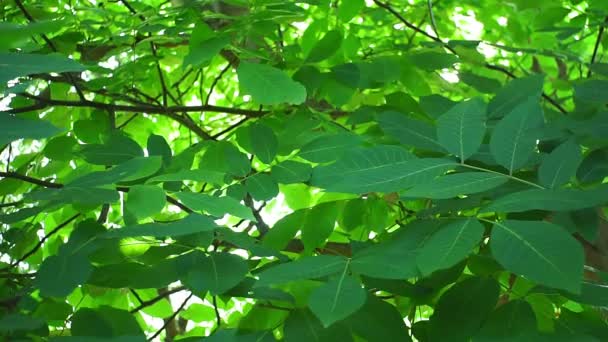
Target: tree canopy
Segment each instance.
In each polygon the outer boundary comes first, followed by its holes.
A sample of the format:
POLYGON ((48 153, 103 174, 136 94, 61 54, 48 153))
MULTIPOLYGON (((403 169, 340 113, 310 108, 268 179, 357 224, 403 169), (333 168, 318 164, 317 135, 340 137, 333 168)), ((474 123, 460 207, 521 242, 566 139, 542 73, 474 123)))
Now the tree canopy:
POLYGON ((9 340, 140 341, 604 341, 608 340, 608 226, 604 210, 608 200, 608 71, 607 50, 608 0, 169 0, 6 0, 0 4, 0 252, 0 338, 9 340))

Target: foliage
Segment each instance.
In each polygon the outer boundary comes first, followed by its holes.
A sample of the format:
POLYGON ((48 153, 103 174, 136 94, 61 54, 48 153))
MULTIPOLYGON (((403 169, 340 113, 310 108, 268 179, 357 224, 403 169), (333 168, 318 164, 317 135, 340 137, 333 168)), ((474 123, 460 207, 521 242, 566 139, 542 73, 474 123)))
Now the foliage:
POLYGON ((153 340, 208 341, 608 341, 608 227, 603 209, 608 200, 608 125, 608 64, 602 62, 608 43, 604 30, 608 13, 606 0, 395 0, 205 1, 7 0, 0 7, 0 88, 4 110, 0 115, 0 224, 0 337, 11 340, 138 341, 153 340))

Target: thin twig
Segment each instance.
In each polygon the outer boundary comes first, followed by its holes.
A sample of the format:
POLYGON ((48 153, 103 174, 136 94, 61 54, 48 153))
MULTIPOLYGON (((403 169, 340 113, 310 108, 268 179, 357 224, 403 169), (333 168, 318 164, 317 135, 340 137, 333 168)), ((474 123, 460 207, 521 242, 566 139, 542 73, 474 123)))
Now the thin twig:
POLYGON ((608 23, 608 15, 600 26, 598 32, 597 38, 595 43, 589 68, 587 75, 587 78, 590 78, 592 75, 591 65, 594 64, 601 41, 602 37, 605 28, 604 24, 608 23))
POLYGON ((167 297, 172 294, 185 290, 186 288, 182 286, 180 286, 169 290, 151 299, 143 301, 141 301, 141 304, 134 308, 129 311, 131 313, 135 313, 141 310, 146 307, 150 306, 167 297))
MULTIPOLYGON (((377 0, 373 0, 376 5, 388 11, 407 27, 442 45, 445 49, 456 55, 458 55, 457 51, 453 47, 446 43, 441 40, 441 39, 430 34, 413 24, 407 20, 398 12, 389 5, 381 1, 377 0)), ((513 78, 517 78, 515 75, 506 69, 499 66, 493 65, 485 62, 484 67, 491 70, 499 71, 513 78)), ((542 97, 548 101, 552 105, 562 113, 566 115, 567 111, 559 103, 545 93, 543 91, 542 97)))
POLYGON ((167 327, 184 308, 187 303, 191 298, 193 295, 193 293, 190 293, 190 294, 182 303, 179 307, 171 316, 166 319, 164 325, 149 338, 148 337, 148 341, 151 341, 162 333, 167 327))
POLYGON ((440 38, 437 27, 433 11, 433 5, 432 0, 427 0, 427 4, 430 18, 431 26, 437 38, 440 38))
POLYGON ((219 75, 214 79, 208 91, 207 95, 205 99, 204 105, 208 105, 210 100, 211 94, 212 94, 215 87, 219 81, 228 70, 230 69, 231 65, 229 62, 221 71, 219 75))
POLYGON ((217 303, 217 297, 218 296, 214 295, 212 297, 212 302, 214 309, 216 317, 216 326, 215 330, 219 329, 221 325, 221 318, 217 303))
POLYGON ((56 183, 51 182, 31 177, 14 172, 4 172, 0 171, 0 177, 17 179, 30 183, 38 185, 49 188, 62 188, 63 186, 62 184, 56 183))
POLYGON ((22 262, 26 260, 32 255, 36 253, 42 246, 44 242, 55 234, 60 230, 68 225, 82 214, 77 213, 60 224, 48 233, 42 238, 40 240, 35 246, 16 261, 12 263, 7 267, 2 270, 10 269, 16 266, 22 262))

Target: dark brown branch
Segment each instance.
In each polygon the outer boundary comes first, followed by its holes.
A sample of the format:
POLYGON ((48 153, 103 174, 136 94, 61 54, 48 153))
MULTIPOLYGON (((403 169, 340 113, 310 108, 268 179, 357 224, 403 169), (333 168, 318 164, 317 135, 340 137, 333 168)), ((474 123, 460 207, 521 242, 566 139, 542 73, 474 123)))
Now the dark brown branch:
POLYGON ((148 337, 148 341, 152 341, 158 336, 166 329, 168 325, 172 323, 175 318, 184 308, 187 303, 191 298, 193 295, 193 293, 190 293, 190 294, 182 303, 174 313, 169 317, 165 320, 165 324, 149 338, 148 337))
POLYGON ((592 55, 590 62, 590 66, 587 74, 587 78, 590 78, 592 75, 591 65, 595 63, 595 62, 601 41, 602 37, 605 27, 604 25, 608 23, 608 17, 606 17, 604 21, 600 26, 598 32, 597 38, 594 47, 592 55))
POLYGON ((185 290, 185 286, 179 286, 162 293, 158 295, 158 296, 148 300, 140 302, 142 303, 136 307, 135 308, 130 310, 130 313, 135 313, 141 310, 146 307, 150 306, 167 297, 172 294, 185 290))
MULTIPOLYGON (((80 107, 86 107, 104 110, 110 109, 119 112, 132 112, 152 114, 161 114, 166 115, 171 114, 175 114, 183 112, 213 112, 231 114, 244 115, 250 117, 260 117, 269 111, 261 111, 250 109, 243 109, 210 105, 192 106, 171 106, 166 108, 150 105, 127 105, 111 104, 86 100, 82 101, 56 100, 48 99, 25 93, 21 93, 17 95, 35 100, 44 105, 41 109, 51 106, 80 107)), ((4 111, 8 113, 24 112, 19 108, 4 111)))
POLYGON ((7 267, 2 270, 6 270, 12 268, 16 266, 20 263, 24 261, 34 254, 41 248, 45 241, 51 237, 55 234, 60 230, 65 227, 81 215, 82 214, 78 213, 69 218, 65 221, 60 224, 48 233, 29 251, 16 261, 12 263, 7 267))
MULTIPOLYGON (((411 23, 406 19, 398 12, 389 5, 378 0, 373 0, 376 5, 388 11, 407 27, 442 45, 445 49, 456 55, 458 55, 457 51, 452 47, 448 44, 442 41, 439 37, 435 37, 411 23)), ((499 66, 493 65, 485 62, 484 67, 488 69, 498 71, 508 75, 513 78, 517 78, 514 74, 506 69, 499 66)), ((543 92, 542 97, 548 101, 552 105, 562 113, 565 114, 568 112, 563 107, 552 98, 543 92)))
POLYGON ((17 179, 30 183, 49 188, 62 188, 63 186, 62 184, 56 183, 34 178, 14 172, 1 172, 0 170, 0 177, 17 179))

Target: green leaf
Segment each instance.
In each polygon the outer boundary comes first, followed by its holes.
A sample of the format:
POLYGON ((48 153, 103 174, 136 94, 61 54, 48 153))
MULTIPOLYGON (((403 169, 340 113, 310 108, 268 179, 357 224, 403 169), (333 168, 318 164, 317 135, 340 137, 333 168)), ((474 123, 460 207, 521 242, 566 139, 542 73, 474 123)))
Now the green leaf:
POLYGON ((255 200, 262 201, 267 201, 275 197, 279 193, 279 188, 277 183, 270 175, 266 174, 259 173, 253 175, 246 180, 245 184, 246 188, 249 193, 255 200))
POLYGON ((443 151, 443 148, 436 139, 436 129, 431 125, 408 117, 398 112, 389 111, 378 114, 378 122, 383 131, 388 135, 396 139, 402 144, 415 147, 426 150, 433 151, 443 151))
POLYGON ((320 40, 313 46, 306 59, 306 62, 312 63, 316 63, 324 60, 334 55, 339 49, 342 43, 342 33, 336 30, 333 30, 326 33, 321 40, 320 40))
POLYGON ((338 13, 338 19, 346 23, 356 16, 365 6, 365 0, 351 0, 349 1, 343 1, 338 3, 338 7, 337 11, 338 13))
POLYGON ((49 140, 44 149, 45 156, 51 159, 55 160, 66 161, 70 161, 74 157, 73 148, 77 145, 77 141, 74 137, 70 136, 61 136, 49 140))
POLYGON ((136 237, 147 236, 163 238, 161 237, 174 237, 202 232, 206 232, 216 230, 217 226, 210 217, 197 214, 191 214, 183 219, 168 223, 151 223, 133 226, 129 226, 111 230, 104 234, 105 237, 110 238, 117 238, 136 237))
POLYGON ((144 336, 138 323, 134 316, 127 311, 104 305, 97 308, 82 308, 75 312, 72 318, 71 331, 71 336, 88 336, 107 337, 130 336, 130 340, 135 341, 140 341, 139 336, 144 336))
POLYGON ((481 240, 484 232, 484 227, 475 219, 470 218, 468 219, 460 219, 441 228, 426 241, 420 249, 416 259, 417 264, 423 275, 428 275, 437 270, 448 268, 455 265, 469 255, 475 246, 477 246, 481 240))
POLYGON ((73 180, 66 185, 67 188, 74 187, 94 187, 118 183, 121 182, 129 182, 148 177, 156 173, 160 168, 162 164, 161 158, 157 156, 151 157, 136 157, 121 163, 118 165, 106 171, 91 172, 73 180))
POLYGON ((308 164, 287 160, 273 166, 271 172, 272 177, 279 183, 286 184, 307 182, 310 178, 312 171, 312 167, 308 164))
POLYGON ((85 258, 79 256, 62 254, 51 256, 45 259, 37 273, 35 282, 36 286, 40 291, 43 296, 65 297, 71 293, 77 286, 86 282, 92 271, 92 267, 89 261, 85 258))
POLYGON ((46 73, 58 73, 72 71, 82 71, 86 69, 83 66, 75 61, 64 56, 57 54, 41 55, 43 54, 11 53, 0 53, 0 84, 3 84, 17 77, 25 76, 33 74, 46 73))
POLYGON ((481 99, 475 99, 460 103, 451 108, 448 112, 439 117, 437 123, 437 135, 439 143, 449 152, 459 157, 462 162, 479 150, 485 134, 485 105, 481 99))
POLYGON ((340 277, 335 277, 331 280, 313 291, 309 297, 308 304, 311 310, 319 319, 325 327, 329 327, 336 322, 344 319, 360 309, 364 304, 366 300, 366 291, 362 288, 360 283, 352 277, 346 275, 346 268, 340 277))
POLYGON ((172 152, 171 148, 167 142, 163 137, 159 135, 152 134, 148 137, 147 144, 147 150, 150 156, 161 156, 164 164, 167 165, 170 163, 172 156, 172 152))
POLYGON ((343 321, 356 335, 361 337, 370 342, 397 341, 407 342, 411 340, 401 314, 394 306, 383 300, 373 295, 368 294, 367 299, 363 307, 343 321))
POLYGON ((472 340, 476 342, 489 341, 530 341, 536 331, 537 322, 535 314, 531 306, 527 302, 520 300, 513 300, 501 306, 490 315, 477 335, 472 340))
POLYGON ((544 75, 539 74, 535 74, 527 77, 514 79, 502 88, 488 105, 488 117, 493 118, 499 118, 504 116, 513 111, 515 108, 528 101, 537 101, 540 99, 543 89, 544 75))
POLYGON ((205 152, 199 165, 200 169, 218 173, 227 173, 239 177, 244 177, 250 172, 251 168, 249 160, 245 154, 238 150, 233 144, 223 141, 218 141, 220 142, 213 143, 205 152))
POLYGON ((189 272, 184 280, 187 286, 199 292, 203 293, 209 291, 212 295, 221 294, 234 287, 244 279, 249 269, 246 262, 240 257, 236 255, 227 253, 212 253, 198 261, 194 269, 189 272))
POLYGON ((493 255, 500 264, 508 270, 531 280, 547 286, 565 290, 577 294, 581 292, 581 285, 584 261, 584 254, 581 245, 562 228, 551 223, 539 221, 523 221, 507 220, 494 223, 490 240, 490 245, 493 255))
POLYGON ((183 65, 184 66, 192 65, 196 67, 208 64, 214 56, 218 55, 223 48, 230 43, 230 37, 223 35, 218 36, 199 42, 190 41, 189 52, 184 58, 183 65))
POLYGON ((352 259, 350 267, 353 272, 371 277, 385 279, 405 279, 417 276, 419 274, 416 263, 416 257, 420 247, 436 230, 439 225, 437 221, 429 220, 417 220, 400 229, 390 239, 355 252, 352 259), (393 262, 396 260, 402 260, 399 262, 393 262))
POLYGON ((556 188, 566 183, 574 176, 582 160, 582 155, 579 145, 570 140, 562 144, 556 148, 548 155, 543 159, 538 171, 538 175, 540 184, 548 188, 556 188))
POLYGON ((106 203, 112 203, 119 200, 119 195, 116 190, 110 189, 83 187, 72 186, 68 187, 67 186, 61 189, 44 189, 28 193, 26 197, 26 201, 46 201, 54 205, 64 203, 76 203, 84 205, 96 205, 106 203))
POLYGON ((585 102, 589 103, 600 104, 604 104, 607 102, 608 90, 608 81, 604 80, 588 80, 579 84, 574 87, 574 95, 576 100, 585 102))
POLYGON ((378 146, 373 148, 353 150, 344 155, 333 164, 314 168, 310 183, 314 186, 333 192, 356 193, 379 192, 393 192, 402 190, 417 184, 430 181, 457 165, 455 162, 445 159, 428 158, 422 159, 416 159, 406 150, 393 146, 378 146))
POLYGON ((231 197, 226 196, 218 197, 200 193, 186 192, 180 192, 175 195, 181 202, 190 208, 199 211, 205 211, 213 216, 220 217, 220 218, 227 214, 252 221, 256 221, 256 220, 250 208, 242 204, 237 200, 231 197))
POLYGON ((24 138, 27 139, 39 139, 51 137, 61 132, 62 131, 47 121, 35 119, 36 120, 24 119, 8 114, 4 113, 0 115, 0 146, 16 140, 24 138))
POLYGON ((568 211, 582 209, 595 206, 605 202, 608 187, 603 186, 595 189, 586 191, 571 189, 536 189, 526 190, 508 194, 495 200, 481 210, 483 212, 520 212, 534 210, 559 211, 568 211))
POLYGON ((259 278, 255 285, 257 287, 275 284, 285 283, 298 280, 313 279, 319 278, 335 274, 341 272, 347 267, 348 259, 341 256, 320 255, 318 256, 304 257, 298 260, 278 265, 265 270, 257 275, 259 278))
POLYGON ((252 148, 254 153, 262 162, 266 164, 270 164, 273 160, 277 153, 278 145, 278 141, 276 136, 273 130, 269 127, 265 125, 261 124, 257 124, 249 127, 252 148))
POLYGON ((415 65, 421 69, 431 72, 435 70, 439 70, 447 68, 451 68, 455 63, 459 62, 459 58, 455 55, 442 52, 432 51, 425 51, 423 52, 413 53, 408 56, 408 60, 415 65))
POLYGON ((472 277, 457 283, 442 294, 437 303, 433 314, 430 319, 430 333, 432 340, 443 341, 443 340, 456 341, 468 341, 476 334, 484 320, 496 305, 500 291, 500 287, 497 281, 491 278, 472 277))
POLYGON ((298 310, 292 310, 289 316, 285 321, 284 326, 284 337, 286 341, 302 342, 317 341, 339 341, 352 342, 352 337, 350 332, 344 326, 337 324, 327 328, 324 328, 316 317, 308 310, 296 309, 298 310))
POLYGON ((160 212, 166 204, 165 193, 160 187, 152 185, 137 185, 129 188, 128 196, 125 205, 125 209, 139 219, 150 217, 160 212))
POLYGON ((362 141, 360 137, 354 134, 342 133, 341 134, 329 135, 325 135, 311 141, 306 144, 300 149, 299 156, 309 161, 317 163, 325 163, 335 161, 341 155, 348 151, 361 145, 362 141))
POLYGON ((415 198, 446 199, 455 197, 459 195, 467 195, 486 191, 497 187, 507 182, 508 177, 491 173, 483 172, 465 172, 461 173, 455 173, 442 176, 431 182, 417 185, 403 192, 402 196, 415 198))
POLYGON ((0 332, 7 333, 19 331, 27 331, 36 330, 46 325, 43 319, 31 317, 30 315, 25 315, 17 313, 10 313, 12 314, 7 314, 0 318, 0 332))
POLYGON ((303 243, 305 252, 312 252, 316 248, 322 245, 331 234, 333 232, 337 215, 337 208, 334 202, 330 202, 317 205, 312 208, 305 210, 300 222, 303 243))
POLYGON ((283 103, 300 104, 306 100, 306 90, 303 85, 294 81, 286 74, 281 70, 268 65, 250 63, 248 62, 241 62, 237 70, 240 85, 245 93, 251 95, 254 101, 263 105, 274 105, 283 103))
POLYGON ((80 153, 85 160, 89 163, 97 165, 116 165, 137 157, 143 157, 144 155, 143 151, 137 143, 131 139, 121 134, 114 134, 103 144, 91 144, 83 145, 80 150, 80 153))
POLYGON ((533 129, 540 127, 543 123, 542 110, 538 101, 533 97, 529 97, 526 101, 521 103, 508 114, 495 126, 490 142, 490 150, 494 158, 497 162, 508 170, 510 174, 525 165, 531 157, 536 147, 537 136, 533 129))

